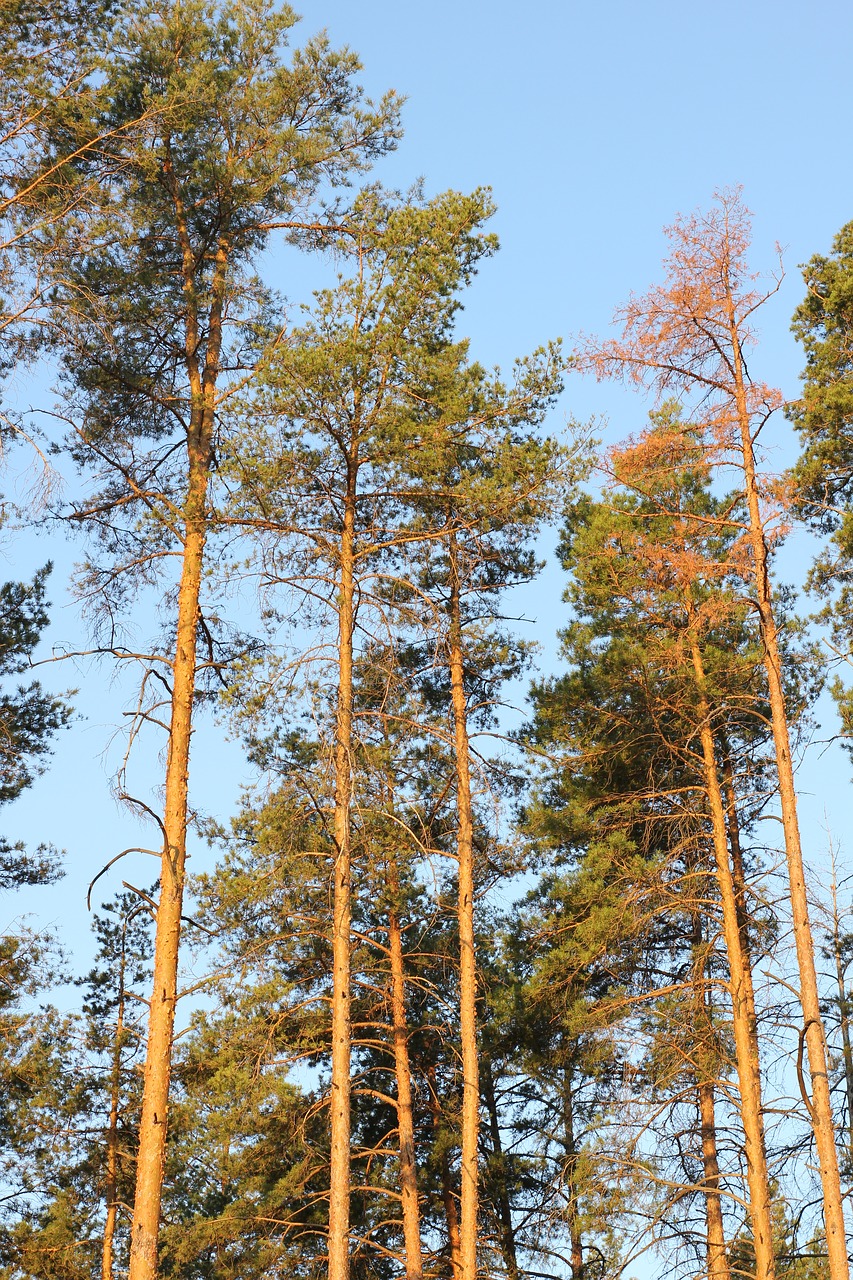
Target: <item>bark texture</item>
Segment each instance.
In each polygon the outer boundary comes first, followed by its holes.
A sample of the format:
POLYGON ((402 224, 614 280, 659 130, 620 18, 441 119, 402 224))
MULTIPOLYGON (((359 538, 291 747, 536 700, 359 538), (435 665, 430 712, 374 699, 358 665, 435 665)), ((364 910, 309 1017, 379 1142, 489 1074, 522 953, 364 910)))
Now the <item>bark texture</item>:
POLYGON ((405 1280, 422 1280, 423 1274, 416 1155, 413 1116, 411 1074, 408 1048, 408 1030, 406 1014, 403 938, 397 903, 399 899, 399 882, 396 865, 392 859, 389 863, 389 888, 394 904, 389 913, 389 946, 392 988, 392 1018, 397 1100, 401 1196, 405 1257, 405 1280))
POLYGON ((124 1026, 125 991, 124 987, 126 964, 124 937, 125 923, 123 927, 122 946, 119 967, 118 999, 110 1078, 110 1106, 107 1135, 105 1190, 106 1213, 103 1238, 101 1280, 112 1280, 113 1270, 113 1246, 118 1205, 118 1129, 121 1083, 121 1061, 124 1026))
POLYGON ((354 555, 357 461, 350 456, 347 468, 347 482, 340 547, 339 622, 338 664, 339 674, 335 753, 335 775, 333 919, 332 1065, 331 1074, 330 1123, 331 1134, 328 1263, 329 1280, 349 1280, 351 1112, 351 829, 353 690, 354 578, 354 555))
POLYGON ((712 1013, 708 999, 702 917, 697 912, 692 918, 694 962, 693 971, 695 1021, 697 1045, 696 1068, 706 1213, 706 1255, 708 1280, 730 1280, 730 1269, 727 1256, 720 1188, 720 1174, 718 1157, 715 1100, 715 1055, 711 1052, 708 1042, 713 1030, 712 1013))
POLYGON ((458 924, 460 955, 460 1032, 463 1084, 461 1139, 460 1256, 461 1280, 476 1280, 478 1228, 478 1183, 479 1085, 476 1010, 477 982, 474 931, 473 820, 461 612, 461 596, 458 547, 455 535, 451 532, 449 540, 450 580, 450 622, 448 648, 454 735, 454 750, 457 791, 458 924))
POLYGON ((729 969, 732 1010, 732 1026, 744 1133, 750 1218, 752 1227, 756 1262, 756 1280, 774 1280, 776 1272, 773 1248, 771 1198, 763 1121, 757 1028, 751 966, 742 946, 741 922, 738 917, 737 897, 730 860, 725 811, 711 723, 711 710, 705 690, 705 676, 701 652, 694 637, 690 646, 697 687, 705 787, 711 818, 717 883, 722 911, 724 939, 729 969))
POLYGON ((196 655, 200 592, 208 527, 207 496, 213 446, 214 416, 229 249, 228 240, 221 238, 216 248, 207 342, 202 364, 200 356, 200 328, 195 285, 197 265, 188 232, 186 214, 181 195, 166 162, 164 179, 171 184, 183 270, 183 288, 186 307, 184 350, 191 399, 187 435, 187 484, 183 515, 183 542, 172 672, 171 708, 165 782, 164 835, 154 953, 154 976, 149 1018, 130 1258, 129 1280, 154 1280, 158 1270, 157 1251, 165 1154, 185 870, 189 763, 196 676, 196 655))
POLYGON ((490 1174, 494 1190, 495 1206, 497 1212, 500 1250, 508 1280, 520 1280, 516 1246, 507 1176, 507 1164, 502 1145, 498 1107, 491 1061, 486 1055, 482 1064, 482 1089, 489 1121, 492 1155, 490 1174))
POLYGON ((731 289, 729 289, 729 322, 735 393, 752 548, 755 594, 764 653, 788 872, 792 921, 800 981, 800 996, 812 1091, 811 1101, 807 1099, 817 1152, 821 1183, 830 1280, 849 1280, 849 1268, 828 1072, 826 1039, 820 1004, 811 925, 809 915, 789 730, 782 675, 779 639, 773 608, 766 540, 760 506, 751 421, 747 402, 746 377, 731 289))

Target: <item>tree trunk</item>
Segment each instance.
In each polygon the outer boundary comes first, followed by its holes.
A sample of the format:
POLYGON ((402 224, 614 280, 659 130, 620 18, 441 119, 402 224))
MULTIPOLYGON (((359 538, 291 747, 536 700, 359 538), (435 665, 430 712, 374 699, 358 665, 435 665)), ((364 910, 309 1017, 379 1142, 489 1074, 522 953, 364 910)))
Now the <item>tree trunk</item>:
POLYGON ((520 1280, 510 1200, 507 1182, 507 1164, 502 1148, 499 1118, 491 1062, 487 1056, 483 1061, 482 1082, 485 1102, 489 1118, 492 1153, 491 1170, 498 1216, 500 1246, 504 1264, 509 1280, 520 1280))
POLYGON ((354 559, 357 462, 351 454, 347 461, 347 484, 340 548, 340 577, 338 601, 339 636, 338 651, 339 674, 334 767, 335 773, 333 923, 332 1068, 331 1079, 330 1120, 331 1135, 328 1258, 328 1280, 349 1280, 351 1104, 351 838, 350 816, 352 776, 354 588, 354 559))
POLYGON ((831 891, 832 903, 832 947, 836 974, 843 1062, 850 1156, 853 1158, 853 1049, 850 1032, 850 1009, 851 1005, 846 986, 846 969, 841 940, 841 918, 839 912, 834 850, 833 850, 831 891))
POLYGON ((717 1149, 714 1083, 716 1079, 715 1056, 707 1042, 713 1034, 713 1021, 707 997, 701 916, 697 913, 692 917, 694 962, 693 971, 696 1038, 697 1043, 696 1066, 703 1168, 703 1186, 706 1209, 706 1252, 708 1280, 730 1280, 730 1270, 727 1257, 720 1191, 720 1176, 717 1149))
POLYGON ((460 1028, 463 1086, 461 1147, 460 1256, 462 1280, 477 1280, 479 1091, 476 1011, 476 965, 474 935, 473 827, 466 697, 465 693, 458 544, 452 531, 449 538, 450 582, 450 621, 448 649, 454 732, 455 767, 457 786, 458 925, 460 953, 460 1028))
POLYGON ((773 1280, 775 1273, 772 1233, 771 1199, 762 1113, 760 1066, 757 1051, 757 1030, 751 968, 742 948, 735 889, 729 858, 726 823, 701 652, 694 636, 691 640, 691 654, 699 698, 700 736, 703 758, 705 787, 711 817, 717 881, 722 909, 724 938, 730 975, 733 1035, 744 1132, 750 1212, 756 1260, 756 1280, 773 1280))
POLYGON ((768 551, 761 514, 752 435, 738 325, 730 292, 729 324, 732 347, 736 406, 740 435, 753 557, 754 585, 764 652, 788 871, 792 921, 800 981, 800 995, 813 1097, 808 1104, 820 1169, 830 1280, 850 1280, 840 1182, 829 1083, 825 1031, 821 1013, 811 926, 809 916, 788 723, 783 684, 778 635, 773 610, 768 561, 768 551))
POLYGON ((157 1274, 157 1249, 165 1149, 183 893, 185 876, 188 770, 195 674, 196 635, 204 537, 203 522, 195 522, 191 531, 188 526, 179 601, 179 619, 173 671, 172 711, 166 775, 165 848, 161 868, 161 889, 158 903, 154 961, 154 981, 150 1009, 138 1156, 130 1270, 130 1280, 152 1280, 157 1274))
POLYGON ((461 1280, 462 1275, 461 1266, 459 1222, 455 1198, 452 1185, 450 1165, 446 1147, 442 1139, 441 1107, 437 1091, 435 1066, 431 1064, 427 1071, 433 1130, 439 1142, 439 1166, 442 1198, 448 1237, 448 1251, 452 1280, 461 1280))
POLYGON ((583 1240, 580 1224, 578 1178, 578 1152, 574 1118, 574 1099, 572 1087, 572 1068, 570 1064, 564 1067, 562 1107, 563 1143, 565 1154, 565 1168, 564 1175, 567 1187, 567 1216, 570 1240, 570 1257, 572 1273, 572 1280, 584 1280, 583 1240))
POLYGON ((113 1268, 113 1245, 118 1203, 118 1124, 120 1104, 121 1070, 121 1059, 124 1030, 123 1022, 125 1001, 124 982, 126 962, 125 955, 125 943, 127 920, 123 920, 122 945, 119 969, 119 991, 110 1080, 110 1106, 107 1135, 105 1193, 106 1213, 102 1253, 101 1280, 112 1280, 113 1268))
MULTIPOLYGON (((229 243, 222 237, 216 249, 208 339, 203 372, 199 365, 199 334, 195 286, 196 261, 189 239, 181 198, 172 179, 170 188, 175 200, 178 234, 183 256, 183 286, 187 309, 185 329, 185 357, 191 395, 190 417, 187 434, 187 487, 184 508, 184 537, 172 671, 171 711, 166 769, 163 832, 164 837, 154 951, 154 975, 149 1017, 130 1259, 129 1280, 155 1280, 158 1268, 157 1251, 164 1167, 185 869, 189 762, 196 675, 196 653, 200 592, 207 528, 207 495, 212 453, 216 385, 222 338, 222 315, 229 254, 229 243)), ((170 181, 170 165, 164 161, 165 181, 170 181)))
POLYGON ((389 912, 389 949, 392 985, 392 1018, 397 1097, 400 1173, 406 1280, 422 1280, 423 1270, 411 1082, 405 997, 404 961, 401 924, 398 912, 399 882, 396 863, 392 853, 388 863, 389 888, 393 904, 389 912))
POLYGON ((720 1192, 720 1178, 717 1154, 714 1087, 711 1081, 703 1080, 698 1087, 706 1209, 707 1237, 707 1271, 709 1280, 729 1280, 730 1272, 726 1249, 720 1192))
POLYGON ((725 739, 721 743, 723 792, 725 799, 726 825, 732 864, 732 871, 742 950, 751 968, 750 924, 746 890, 746 878, 741 844, 736 792, 731 761, 725 739))

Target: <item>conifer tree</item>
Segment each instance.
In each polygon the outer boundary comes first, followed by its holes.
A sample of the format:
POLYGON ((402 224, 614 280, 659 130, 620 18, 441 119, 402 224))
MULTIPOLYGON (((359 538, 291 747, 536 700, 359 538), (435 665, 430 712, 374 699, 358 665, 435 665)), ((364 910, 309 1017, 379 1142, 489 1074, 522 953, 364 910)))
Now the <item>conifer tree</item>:
MULTIPOLYGON (((547 859, 538 881, 506 923, 497 973, 489 973, 489 1012, 484 1030, 490 1070, 502 1093, 501 1120, 511 1135, 506 1184, 517 1257, 563 1263, 574 1280, 618 1270, 621 1250, 618 1235, 630 1189, 610 1155, 606 1136, 616 1120, 626 1062, 619 1038, 625 1009, 622 999, 641 960, 638 941, 647 942, 625 885, 602 874, 607 856, 601 849, 569 873, 559 865, 560 852, 548 838, 540 840, 547 859)), ((525 823, 535 830, 536 820, 531 809, 525 823)))
MULTIPOLYGON (((36 0, 5 0, 0 13, 0 310, 0 368, 5 369, 24 353, 26 323, 39 315, 48 281, 38 254, 29 257, 40 234, 68 217, 86 198, 86 185, 70 178, 69 160, 96 149, 101 137, 96 123, 99 57, 110 22, 116 19, 118 6, 111 0, 72 0, 59 11, 49 12, 36 0), (41 156, 34 169, 33 154, 41 156)), ((7 412, 2 419, 4 430, 12 424, 7 412)))
MULTIPOLYGON (((792 474, 798 512, 819 532, 830 535, 829 545, 821 550, 810 573, 809 585, 827 603, 822 618, 830 625, 830 642, 838 661, 849 665, 853 641, 851 633, 851 578, 853 470, 853 361, 850 348, 850 334, 853 323, 853 224, 847 224, 835 235, 830 255, 815 255, 802 267, 807 293, 794 315, 792 329, 805 350, 802 397, 785 408, 800 434, 802 452, 792 474)), ((853 726, 853 696, 840 677, 832 684, 847 739, 853 726)))
POLYGON ((92 970, 75 982, 86 990, 82 1013, 61 1016, 49 1006, 16 1015, 4 1009, 4 1029, 10 1074, 4 1082, 11 1129, 4 1143, 10 1158, 3 1177, 17 1190, 6 1207, 2 1250, 3 1274, 51 1278, 112 1277, 116 1257, 127 1263, 129 1217, 122 1211, 133 1192, 133 1162, 139 1094, 143 998, 132 988, 147 983, 150 975, 150 920, 140 921, 138 895, 127 891, 95 917, 94 928, 99 943, 92 970))
POLYGON ((156 887, 143 897, 129 889, 105 906, 103 915, 95 915, 93 925, 99 944, 94 967, 79 983, 87 989, 83 1009, 87 1022, 87 1048, 92 1055, 100 1058, 102 1108, 107 1116, 101 1154, 95 1165, 102 1174, 105 1215, 101 1256, 101 1280, 113 1280, 117 1253, 117 1241, 121 1236, 126 1266, 129 1237, 127 1221, 120 1218, 120 1210, 133 1198, 133 1161, 139 1106, 139 1062, 144 1044, 143 1001, 138 989, 150 984, 151 924, 147 900, 156 887))
MULTIPOLYGON (((672 881, 656 912, 674 922, 680 912, 693 975, 693 1046, 678 1051, 695 1076, 706 1170, 709 1271, 713 1276, 727 1273, 720 1207, 713 1096, 719 1050, 706 1013, 706 993, 718 988, 721 980, 705 973, 710 955, 702 936, 716 933, 714 898, 720 903, 726 951, 742 1124, 745 1133, 750 1207, 760 1275, 773 1275, 771 1205, 763 1129, 757 1029, 742 868, 734 843, 738 826, 723 785, 725 763, 743 773, 741 784, 754 786, 767 715, 760 654, 743 602, 744 536, 736 499, 711 497, 701 443, 668 408, 638 440, 609 454, 609 467, 619 483, 600 504, 578 509, 563 541, 565 562, 574 575, 568 592, 577 616, 564 635, 564 649, 577 671, 538 694, 538 734, 555 738, 580 776, 569 784, 577 820, 586 807, 607 819, 614 834, 622 822, 640 851, 672 881)), ((657 1002, 665 1021, 667 1002, 657 1002)))
POLYGON ((756 287, 747 262, 750 234, 749 217, 737 192, 723 191, 709 212, 679 218, 668 231, 672 245, 665 283, 632 300, 616 314, 623 327, 622 338, 585 343, 579 363, 603 376, 626 377, 638 385, 650 385, 659 396, 685 398, 691 421, 700 429, 709 467, 735 469, 747 514, 744 523, 750 562, 750 586, 759 623, 769 701, 799 977, 804 1039, 807 1047, 812 1093, 808 1104, 818 1157, 831 1280, 847 1280, 849 1269, 828 1074, 826 1039, 820 1004, 799 825, 776 596, 771 575, 771 553, 779 514, 757 465, 756 438, 781 401, 778 391, 752 379, 745 354, 755 342, 754 314, 778 289, 778 279, 765 291, 756 287))
POLYGON ((416 193, 407 204, 368 189, 356 202, 338 252, 354 266, 354 276, 317 295, 315 312, 276 353, 267 373, 268 398, 263 413, 249 418, 234 465, 239 488, 233 521, 262 535, 262 572, 268 583, 301 591, 321 615, 321 647, 335 702, 332 760, 334 819, 332 1051, 330 1104, 329 1273, 333 1280, 347 1280, 350 1251, 352 913, 354 764, 358 740, 355 671, 361 645, 381 642, 396 608, 394 584, 402 541, 400 477, 413 442, 409 428, 421 387, 434 379, 433 367, 444 355, 458 290, 493 243, 479 228, 491 209, 487 193, 447 194, 425 203, 416 193))
POLYGON ((456 813, 457 919, 459 938, 459 1010, 462 1081, 459 1277, 475 1280, 477 1269, 479 1173, 480 1092, 477 1035, 477 989, 475 886, 475 800, 478 789, 473 778, 471 732, 479 714, 488 716, 502 683, 517 665, 508 639, 488 625, 505 590, 532 577, 538 567, 530 544, 544 521, 549 520, 568 474, 565 458, 553 440, 540 440, 534 432, 560 386, 561 369, 557 351, 553 347, 517 364, 515 385, 507 385, 478 366, 464 364, 464 352, 449 351, 439 381, 421 392, 427 412, 416 428, 407 473, 419 482, 411 497, 413 528, 420 533, 412 578, 422 600, 430 605, 434 665, 448 697, 448 739, 453 751, 456 813))
MULTIPOLYGON (((252 277, 252 265, 274 229, 323 238, 327 222, 312 211, 323 183, 338 184, 395 144, 398 102, 391 95, 377 106, 362 102, 354 54, 333 51, 321 36, 285 59, 284 49, 296 17, 286 5, 194 1, 138 8, 115 28, 101 67, 96 121, 104 144, 77 156, 67 166, 87 184, 87 202, 59 225, 49 224, 32 252, 55 264, 51 295, 51 335, 62 359, 71 453, 102 478, 100 492, 79 502, 72 517, 94 534, 95 550, 81 587, 103 624, 102 646, 120 659, 134 658, 120 631, 125 607, 139 591, 162 582, 175 602, 165 621, 166 641, 141 657, 144 690, 163 680, 168 734, 164 811, 156 818, 163 840, 156 947, 137 1173, 136 1202, 130 1276, 145 1280, 157 1274, 157 1248, 185 871, 190 742, 199 668, 198 637, 207 628, 202 592, 214 501, 211 478, 217 451, 226 448, 229 390, 244 385, 280 328, 271 317, 269 292, 252 277)), ((142 698, 141 721, 155 726, 163 720, 142 698)), ((46 160, 30 155, 33 172, 40 172, 46 160)), ((205 656, 208 672, 219 661, 212 650, 205 656)))

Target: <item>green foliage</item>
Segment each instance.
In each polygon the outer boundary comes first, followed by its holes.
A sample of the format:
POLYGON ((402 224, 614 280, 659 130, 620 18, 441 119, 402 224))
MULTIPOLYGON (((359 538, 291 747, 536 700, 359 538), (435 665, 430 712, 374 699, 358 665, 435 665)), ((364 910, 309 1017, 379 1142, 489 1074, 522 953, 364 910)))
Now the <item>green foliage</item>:
MULTIPOLYGON (((64 699, 46 694, 37 680, 0 694, 0 803, 11 801, 33 782, 36 776, 43 771, 53 735, 69 721, 71 711, 64 699)), ((0 587, 0 676, 19 675, 28 669, 32 653, 48 620, 45 593, 46 580, 52 566, 48 564, 36 574, 31 583, 7 582, 0 587)))
MULTIPOLYGON (((103 1230, 107 1146, 113 1106, 118 1154, 117 1198, 124 1204, 132 1197, 135 1138, 140 1083, 139 1060, 142 1043, 138 1001, 128 994, 134 986, 149 982, 150 921, 139 913, 137 895, 125 892, 93 919, 98 946, 92 970, 77 982, 85 990, 82 1017, 60 1016, 51 1008, 35 1012, 2 1011, 5 1050, 0 1064, 6 1101, 2 1122, 4 1183, 15 1190, 5 1203, 4 1229, 0 1237, 0 1274, 6 1280, 89 1280, 100 1261, 103 1230)), ((115 1242, 116 1256, 126 1258, 127 1232, 120 1215, 115 1242)), ((46 975, 37 971, 28 978, 45 982, 46 975)))
POLYGON ((217 449, 227 450, 229 388, 242 387, 281 335, 282 317, 270 289, 253 275, 254 264, 273 233, 327 243, 346 218, 345 209, 318 210, 323 191, 338 187, 397 142, 399 102, 390 94, 376 106, 366 102, 355 80, 359 65, 353 53, 333 50, 322 36, 289 53, 286 47, 297 18, 286 5, 191 2, 137 7, 114 25, 100 64, 97 101, 73 123, 61 118, 26 154, 34 179, 57 152, 70 156, 61 169, 64 186, 86 191, 61 220, 50 220, 51 192, 39 184, 46 220, 20 246, 51 278, 43 329, 61 362, 69 450, 81 465, 98 472, 100 492, 78 503, 72 518, 84 524, 101 550, 82 576, 83 591, 112 641, 124 608, 139 590, 157 581, 178 549, 188 467, 194 462, 207 472, 213 459, 198 453, 201 403, 216 404, 217 449), (98 138, 97 147, 71 145, 86 137, 98 138))
POLYGON ((822 529, 834 532, 844 547, 851 536, 847 511, 853 489, 853 358, 850 335, 853 330, 853 223, 845 225, 835 238, 830 256, 816 255, 802 268, 808 293, 794 314, 792 330, 803 346, 806 358, 802 398, 788 409, 802 439, 803 451, 795 472, 797 499, 806 515, 822 529))
MULTIPOLYGON (((738 1186, 737 1133, 725 1099, 731 1067, 725 988, 727 969, 717 949, 719 914, 703 764, 699 750, 700 696, 707 700, 721 774, 729 772, 737 824, 744 837, 763 810, 769 785, 767 709, 761 645, 745 589, 749 565, 738 497, 713 493, 698 436, 671 404, 653 416, 649 431, 607 457, 610 484, 599 502, 584 497, 570 508, 561 546, 572 618, 561 639, 568 672, 534 687, 535 717, 528 736, 540 779, 525 818, 529 833, 568 870, 544 874, 525 1008, 541 999, 545 1018, 563 1030, 598 1141, 609 1142, 610 1183, 626 1178, 625 1212, 647 1214, 652 1233, 684 1242, 683 1261, 702 1251, 705 1227, 698 1140, 697 1088, 700 1081, 717 1081, 717 1141, 723 1176, 738 1186), (645 1210, 639 1208, 636 1189, 645 1183, 645 1210), (693 661, 698 650, 703 670, 701 687, 693 661)), ((789 680, 792 709, 808 702, 809 659, 789 680)), ((752 937, 772 938, 772 921, 752 916, 752 937)), ((602 1159, 593 1136, 588 1159, 602 1159)))
MULTIPOLYGON (((788 411, 799 432, 803 450, 792 475, 799 512, 820 531, 831 536, 831 542, 818 553, 810 575, 810 585, 826 603, 820 618, 830 626, 831 643, 838 659, 849 659, 851 648, 851 613, 853 606, 853 526, 850 505, 853 494, 853 349, 850 342, 853 329, 853 223, 845 225, 835 237, 830 256, 816 255, 802 269, 808 293, 794 314, 792 329, 806 352, 802 397, 788 411)), ((848 744, 853 733, 853 695, 839 676, 831 684, 848 744)))

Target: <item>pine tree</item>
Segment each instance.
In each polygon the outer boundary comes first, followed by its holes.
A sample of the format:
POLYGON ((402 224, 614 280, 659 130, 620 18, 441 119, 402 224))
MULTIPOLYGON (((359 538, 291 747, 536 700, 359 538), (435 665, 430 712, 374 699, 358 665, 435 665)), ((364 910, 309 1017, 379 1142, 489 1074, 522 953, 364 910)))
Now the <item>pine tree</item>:
MULTIPOLYGON (((802 268, 808 294, 794 313, 792 330, 804 347, 803 396, 785 409, 800 434, 802 452, 792 474, 797 512, 822 534, 830 534, 830 543, 820 551, 812 568, 808 584, 827 603, 821 618, 830 626, 830 644, 839 662, 849 663, 851 651, 851 552, 853 532, 850 509, 853 454, 853 370, 849 337, 853 315, 851 292, 853 276, 853 224, 847 224, 836 234, 830 255, 816 255, 802 268)), ((853 697, 840 677, 833 682, 833 693, 839 706, 845 735, 849 740, 853 719, 853 697)))
POLYGON ((693 1075, 702 1119, 710 1274, 726 1274, 712 1090, 722 1067, 718 1037, 707 1014, 707 995, 719 988, 718 963, 702 939, 717 933, 716 912, 721 910, 749 1181, 749 1200, 762 1274, 772 1274, 770 1196, 762 1118, 757 1029, 736 797, 724 790, 733 769, 741 776, 740 791, 756 786, 767 713, 760 652, 743 601, 745 562, 743 523, 736 498, 711 496, 701 442, 670 408, 655 416, 652 427, 629 446, 612 451, 607 465, 615 480, 602 503, 581 505, 572 516, 563 544, 564 560, 572 575, 568 596, 577 615, 564 635, 564 651, 575 671, 537 693, 537 742, 560 744, 567 793, 554 792, 566 815, 540 813, 537 822, 544 835, 562 825, 580 837, 590 819, 613 840, 629 831, 636 851, 648 864, 637 885, 658 865, 661 900, 655 912, 681 940, 692 979, 693 1024, 676 1050, 678 1022, 685 1023, 681 999, 654 1004, 662 1028, 670 1020, 669 1050, 659 1050, 693 1075))
POLYGON ((428 203, 414 197, 407 205, 370 190, 357 199, 340 253, 352 262, 357 274, 318 296, 314 314, 275 355, 268 372, 266 413, 249 420, 234 467, 240 486, 233 520, 269 537, 261 543, 266 581, 305 592, 334 631, 329 685, 335 690, 335 726, 331 751, 334 795, 334 888, 329 1249, 329 1272, 333 1280, 345 1280, 349 1270, 351 1118, 351 974, 353 794, 358 708, 354 702, 356 661, 362 637, 381 640, 385 610, 394 611, 393 587, 377 586, 393 575, 401 500, 395 483, 412 443, 406 429, 415 401, 413 391, 446 343, 449 324, 458 305, 455 294, 493 243, 479 229, 491 206, 486 192, 464 197, 451 192, 428 203))
POLYGON ((771 551, 779 515, 756 461, 756 437, 781 402, 779 392, 751 379, 745 353, 754 342, 754 314, 778 288, 778 279, 765 291, 756 288, 748 267, 749 217, 736 192, 721 192, 712 211, 681 218, 668 230, 672 245, 665 283, 630 301, 617 315, 624 327, 621 339, 587 342, 579 362, 602 376, 628 377, 638 385, 649 385, 662 397, 683 397, 690 403, 689 418, 701 431, 709 467, 736 469, 747 514, 745 526, 750 562, 750 585, 760 625, 788 872, 792 919, 799 974, 804 1037, 807 1048, 813 1095, 809 1105, 819 1164, 831 1280, 846 1280, 849 1274, 841 1193, 827 1067, 826 1037, 821 1012, 800 834, 776 596, 770 572, 771 551))
MULTIPOLYGON (((323 237, 327 223, 311 214, 323 183, 341 183, 396 141, 398 104, 392 94, 377 106, 362 103, 354 54, 332 51, 325 37, 315 38, 285 62, 284 49, 296 17, 286 5, 192 2, 139 7, 115 29, 99 70, 98 125, 103 144, 70 160, 66 170, 87 184, 87 202, 59 225, 48 223, 31 252, 56 265, 51 292, 51 337, 61 356, 73 457, 105 478, 99 493, 78 503, 72 517, 93 533, 96 549, 81 588, 101 618, 104 649, 127 661, 135 658, 120 634, 124 609, 138 591, 162 582, 175 595, 164 643, 142 658, 144 690, 164 680, 168 741, 163 818, 157 818, 163 839, 155 960, 137 1174, 135 1223, 129 1275, 138 1280, 155 1276, 185 871, 190 740, 199 669, 215 670, 218 656, 198 654, 198 635, 208 629, 202 592, 214 500, 211 478, 218 449, 226 447, 229 390, 247 380, 279 332, 268 292, 250 273, 272 230, 323 237)), ((161 724, 163 716, 142 699, 141 723, 161 724)), ((45 157, 29 155, 34 174, 44 169, 45 157)))
POLYGON ((475 886, 475 805, 471 737, 478 715, 489 715, 502 683, 514 670, 521 650, 490 625, 504 591, 532 577, 538 567, 530 544, 543 523, 550 519, 569 470, 555 441, 538 439, 535 430, 560 387, 560 361, 553 347, 518 363, 514 386, 464 363, 465 351, 450 352, 436 384, 420 391, 427 411, 417 428, 407 472, 420 483, 411 501, 414 530, 419 533, 412 575, 420 600, 429 604, 434 667, 448 699, 448 740, 453 752, 456 813, 457 919, 459 938, 459 1013, 462 1069, 461 1176, 458 1273, 462 1280, 473 1280, 477 1274, 480 1104, 477 1034, 477 989, 475 886))

